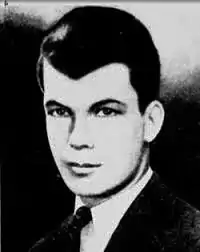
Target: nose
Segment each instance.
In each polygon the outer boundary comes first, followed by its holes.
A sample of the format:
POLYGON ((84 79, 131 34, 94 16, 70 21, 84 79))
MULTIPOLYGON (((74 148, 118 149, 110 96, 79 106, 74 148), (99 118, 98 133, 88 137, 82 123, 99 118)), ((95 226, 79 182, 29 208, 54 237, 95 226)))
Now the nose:
POLYGON ((69 138, 69 143, 70 147, 76 150, 91 149, 95 148, 94 147, 93 142, 92 144, 91 133, 88 124, 89 123, 85 120, 87 119, 76 119, 73 124, 71 130, 69 138))

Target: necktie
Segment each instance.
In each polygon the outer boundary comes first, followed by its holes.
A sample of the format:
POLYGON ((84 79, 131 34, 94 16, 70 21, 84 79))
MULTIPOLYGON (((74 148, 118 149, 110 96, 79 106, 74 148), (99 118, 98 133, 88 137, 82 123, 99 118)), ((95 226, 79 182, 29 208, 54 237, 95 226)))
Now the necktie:
POLYGON ((82 206, 76 211, 75 215, 71 216, 68 221, 68 231, 72 241, 73 251, 79 252, 80 250, 80 237, 81 231, 92 219, 90 208, 86 207, 87 206, 82 206))

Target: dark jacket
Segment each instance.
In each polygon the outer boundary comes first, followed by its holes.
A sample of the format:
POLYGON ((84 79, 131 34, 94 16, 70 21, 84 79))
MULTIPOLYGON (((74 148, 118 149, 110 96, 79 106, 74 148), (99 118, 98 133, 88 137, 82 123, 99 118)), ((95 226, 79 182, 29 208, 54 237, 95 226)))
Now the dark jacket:
MULTIPOLYGON (((176 197, 160 180, 159 176, 155 172, 151 179, 139 195, 126 212, 113 234, 104 252, 123 252, 127 251, 140 252, 148 252, 152 251, 157 252, 196 252, 200 251, 200 212, 192 206, 176 197)), ((34 247, 29 251, 34 252, 66 252, 73 251, 70 238, 67 232, 65 223, 61 228, 43 239, 34 247)))

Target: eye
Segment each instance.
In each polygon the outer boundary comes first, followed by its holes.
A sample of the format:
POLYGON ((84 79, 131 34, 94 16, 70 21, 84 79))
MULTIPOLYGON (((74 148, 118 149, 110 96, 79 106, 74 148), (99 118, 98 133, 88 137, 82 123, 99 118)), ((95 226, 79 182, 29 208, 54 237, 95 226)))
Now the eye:
POLYGON ((97 116, 100 117, 108 117, 115 116, 122 113, 119 113, 121 112, 114 109, 106 107, 102 108, 97 111, 96 112, 97 116))
POLYGON ((69 115, 68 111, 64 108, 60 107, 62 108, 57 108, 51 109, 48 111, 48 115, 52 116, 53 117, 58 117, 56 118, 60 117, 58 118, 63 117, 69 117, 69 115))

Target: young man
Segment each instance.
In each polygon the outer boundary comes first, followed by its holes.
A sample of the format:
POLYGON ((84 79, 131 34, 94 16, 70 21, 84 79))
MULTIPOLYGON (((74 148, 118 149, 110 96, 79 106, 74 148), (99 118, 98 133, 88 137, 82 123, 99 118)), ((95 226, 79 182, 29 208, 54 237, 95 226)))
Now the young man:
POLYGON ((84 205, 91 210, 91 216, 86 225, 79 230, 80 245, 73 241, 70 229, 70 224, 64 222, 59 229, 48 235, 34 246, 31 251, 71 251, 75 249, 86 252, 123 251, 198 251, 200 239, 198 228, 199 212, 173 195, 169 189, 162 184, 157 174, 151 171, 149 160, 149 144, 159 132, 163 123, 164 113, 162 105, 158 100, 160 80, 160 65, 159 56, 151 37, 144 25, 132 15, 124 11, 109 7, 89 6, 75 8, 65 15, 49 31, 42 44, 40 58, 38 62, 38 77, 44 96, 44 106, 46 114, 46 123, 49 142, 55 162, 66 185, 76 195, 75 210, 84 205))

